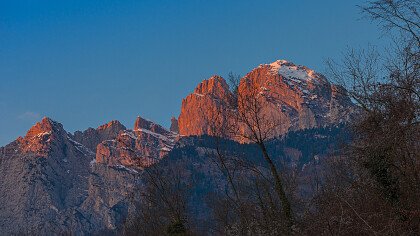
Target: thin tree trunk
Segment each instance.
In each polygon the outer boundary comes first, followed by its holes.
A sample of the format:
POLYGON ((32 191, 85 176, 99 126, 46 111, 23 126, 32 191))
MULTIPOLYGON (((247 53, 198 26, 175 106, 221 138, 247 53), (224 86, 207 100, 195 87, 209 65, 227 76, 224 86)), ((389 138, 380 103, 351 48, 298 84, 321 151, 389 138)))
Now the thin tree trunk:
POLYGON ((291 233, 291 228, 294 222, 290 203, 285 193, 282 181, 278 172, 277 169, 269 156, 266 148, 264 144, 265 143, 258 143, 258 144, 262 152, 264 157, 270 168, 270 170, 274 179, 275 183, 275 190, 278 195, 282 205, 282 209, 287 221, 289 221, 287 223, 289 234, 291 233))

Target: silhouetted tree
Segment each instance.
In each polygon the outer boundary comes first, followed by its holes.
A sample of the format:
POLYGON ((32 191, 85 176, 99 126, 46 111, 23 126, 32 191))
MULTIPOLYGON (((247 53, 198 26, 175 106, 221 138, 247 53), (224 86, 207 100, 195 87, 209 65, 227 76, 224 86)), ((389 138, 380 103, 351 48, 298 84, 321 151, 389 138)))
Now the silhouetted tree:
POLYGON ((340 84, 347 89, 347 93, 360 108, 360 118, 352 122, 353 140, 344 155, 330 159, 323 187, 313 202, 315 211, 308 211, 307 225, 303 228, 309 232, 315 232, 319 234, 348 235, 358 234, 415 235, 419 234, 420 216, 420 157, 419 142, 420 138, 419 121, 420 106, 419 101, 420 76, 419 71, 419 43, 420 21, 418 10, 420 3, 415 0, 381 0, 371 1, 361 8, 366 15, 377 21, 392 34, 396 33, 400 36, 394 40, 395 45, 386 60, 380 61, 383 57, 372 47, 363 51, 351 50, 344 56, 342 63, 328 62, 332 77, 340 84))
POLYGON ((187 204, 191 182, 191 178, 187 176, 186 172, 182 170, 182 163, 176 163, 170 166, 166 165, 156 165, 146 168, 143 172, 143 184, 138 187, 138 192, 134 193, 140 195, 137 199, 133 199, 137 202, 137 208, 135 214, 128 219, 124 232, 125 235, 191 235, 188 226, 187 204))

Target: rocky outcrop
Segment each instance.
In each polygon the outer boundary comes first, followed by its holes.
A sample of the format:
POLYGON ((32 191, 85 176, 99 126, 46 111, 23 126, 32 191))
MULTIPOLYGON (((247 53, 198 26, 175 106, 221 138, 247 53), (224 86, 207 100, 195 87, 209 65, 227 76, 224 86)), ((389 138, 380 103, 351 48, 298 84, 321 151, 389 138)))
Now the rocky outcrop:
MULTIPOLYGON (((231 127, 229 116, 233 117, 237 116, 238 111, 243 111, 250 108, 241 105, 240 99, 254 97, 261 104, 260 115, 271 121, 279 124, 270 131, 271 137, 280 136, 291 130, 299 130, 341 123, 349 120, 355 113, 356 108, 346 94, 344 89, 331 83, 322 75, 306 67, 297 65, 284 60, 279 60, 269 64, 260 65, 244 76, 240 81, 237 91, 237 96, 230 92, 225 80, 219 76, 215 76, 203 82, 189 95, 183 100, 178 123, 180 134, 185 136, 206 134, 214 135, 210 126, 215 125, 215 119, 222 126, 231 127), (221 116, 224 120, 220 123, 220 118, 214 119, 221 116)), ((230 138, 242 141, 238 136, 247 135, 247 126, 239 123, 236 135, 229 134, 230 138)))
POLYGON ((170 131, 174 133, 179 133, 179 130, 178 121, 175 117, 171 117, 171 122, 170 131))
POLYGON ((110 166, 123 166, 135 169, 140 169, 152 165, 164 157, 174 146, 177 135, 174 133, 167 130, 161 126, 143 118, 137 117, 133 130, 127 130, 120 132, 116 139, 104 141, 97 146, 96 161, 98 163, 106 164, 110 166))
POLYGON ((95 129, 91 128, 90 128, 82 132, 80 131, 76 131, 73 136, 73 139, 82 144, 93 151, 94 152, 96 152, 96 149, 97 145, 103 141, 107 140, 111 140, 116 138, 120 131, 125 130, 126 130, 126 127, 116 120, 114 120, 106 124, 102 125, 95 129))
POLYGON ((229 107, 233 100, 233 96, 229 89, 229 87, 224 79, 219 76, 214 76, 206 80, 205 80, 197 86, 193 93, 184 98, 182 102, 181 112, 178 119, 179 133, 182 135, 193 135, 214 134, 214 129, 213 124, 215 124, 215 120, 222 124, 226 124, 229 116, 227 107, 229 107))

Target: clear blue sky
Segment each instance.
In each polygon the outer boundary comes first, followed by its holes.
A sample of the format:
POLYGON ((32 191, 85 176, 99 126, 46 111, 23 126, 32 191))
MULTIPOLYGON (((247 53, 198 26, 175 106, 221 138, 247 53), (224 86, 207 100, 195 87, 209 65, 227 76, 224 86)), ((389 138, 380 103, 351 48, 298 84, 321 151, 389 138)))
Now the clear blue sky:
POLYGON ((231 71, 242 75, 262 63, 268 63, 278 59, 286 59, 323 72, 325 58, 339 58, 346 46, 359 47, 376 43, 382 34, 375 25, 362 18, 356 6, 364 1, 356 0, 348 1, 326 0, 321 1, 307 0, 279 0, 273 1, 257 0, 205 0, 178 1, 140 0, 113 1, 105 0, 0 0, 0 147, 24 134, 28 128, 44 116, 48 116, 62 123, 67 131, 83 130, 89 127, 95 127, 116 118, 131 129, 136 116, 141 115, 167 126, 171 116, 178 116, 182 99, 193 90, 198 83, 214 74, 225 76, 231 71))

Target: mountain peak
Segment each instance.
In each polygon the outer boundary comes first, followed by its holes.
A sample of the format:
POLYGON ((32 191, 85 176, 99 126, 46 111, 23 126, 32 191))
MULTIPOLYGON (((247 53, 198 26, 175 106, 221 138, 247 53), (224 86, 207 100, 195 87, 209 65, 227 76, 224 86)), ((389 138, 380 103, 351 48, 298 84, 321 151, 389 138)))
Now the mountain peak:
POLYGON ((224 78, 220 76, 216 75, 214 75, 211 77, 203 81, 195 88, 194 93, 195 94, 199 96, 201 96, 209 94, 213 95, 217 97, 226 97, 229 92, 229 87, 224 78))
POLYGON ((47 117, 44 117, 41 121, 37 123, 33 126, 30 128, 25 137, 28 138, 36 136, 41 136, 46 134, 50 134, 53 132, 59 132, 64 129, 63 128, 61 124, 47 117))
POLYGON ((261 65, 264 66, 268 66, 270 70, 271 73, 281 75, 283 78, 288 79, 293 81, 291 82, 298 82, 296 83, 302 82, 315 81, 324 82, 327 80, 320 74, 319 74, 313 70, 301 65, 297 65, 292 62, 285 60, 276 60, 276 61, 269 64, 261 65))
POLYGON ((140 116, 137 116, 137 117, 134 124, 134 130, 144 129, 148 129, 149 130, 152 124, 154 124, 153 122, 140 116))
POLYGON ((97 128, 97 130, 101 130, 116 129, 121 129, 123 130, 127 128, 123 125, 117 120, 113 120, 111 121, 106 124, 102 125, 97 128))
POLYGON ((21 150, 25 153, 34 153, 39 156, 47 156, 49 152, 52 143, 61 143, 68 136, 66 132, 61 124, 45 116, 42 120, 30 128, 24 138, 20 138, 17 140, 20 144, 21 150))
POLYGON ((134 131, 142 131, 147 130, 160 134, 164 134, 168 133, 168 131, 160 125, 153 122, 147 119, 146 119, 139 116, 136 119, 134 126, 134 131))
POLYGON ((179 130, 178 121, 175 117, 171 117, 171 122, 170 131, 175 133, 179 133, 179 130))
POLYGON ((133 130, 125 130, 120 132, 115 139, 103 141, 96 146, 96 163, 106 164, 112 166, 119 166, 132 167, 136 169, 149 166, 161 159, 173 148, 177 135, 167 130, 160 125, 157 124, 140 116, 139 115, 136 119, 133 130))
POLYGON ((87 130, 83 131, 76 131, 72 137, 76 141, 82 144, 86 147, 93 151, 97 151, 96 150, 97 145, 103 141, 108 140, 115 139, 120 131, 126 130, 127 128, 117 120, 113 120, 105 124, 101 125, 96 129, 92 128, 88 128, 87 130))
POLYGON ((270 65, 274 65, 272 66, 277 65, 292 64, 294 65, 293 63, 283 59, 278 59, 280 60, 277 60, 269 64, 270 65))

